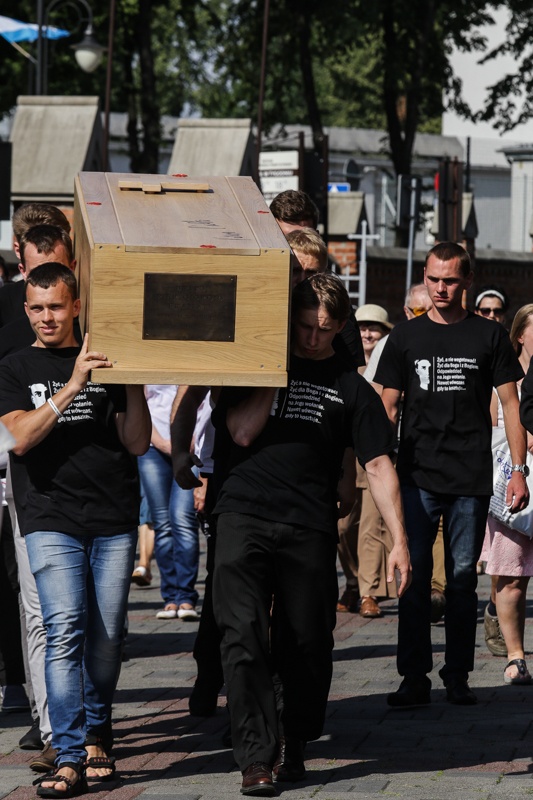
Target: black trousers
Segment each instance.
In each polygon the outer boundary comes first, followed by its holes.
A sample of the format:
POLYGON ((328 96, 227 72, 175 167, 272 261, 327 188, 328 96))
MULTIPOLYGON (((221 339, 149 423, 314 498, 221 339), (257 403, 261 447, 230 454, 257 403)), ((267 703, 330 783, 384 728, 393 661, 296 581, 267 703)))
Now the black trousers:
POLYGON ((284 734, 306 741, 318 738, 322 732, 332 672, 332 651, 338 593, 336 570, 336 543, 334 535, 245 515, 232 513, 219 516, 213 590, 215 617, 222 636, 221 654, 228 697, 235 760, 242 771, 256 760, 272 764, 277 754, 281 726, 284 734), (282 720, 278 717, 273 672, 280 676, 283 694, 282 720), (272 622, 270 616, 273 601, 272 622))
POLYGON ((213 578, 216 543, 216 522, 214 518, 209 518, 209 525, 210 534, 207 540, 207 556, 205 585, 201 616, 193 651, 193 656, 197 663, 197 680, 201 683, 207 684, 219 691, 224 683, 220 652, 221 635, 216 623, 213 608, 213 578))

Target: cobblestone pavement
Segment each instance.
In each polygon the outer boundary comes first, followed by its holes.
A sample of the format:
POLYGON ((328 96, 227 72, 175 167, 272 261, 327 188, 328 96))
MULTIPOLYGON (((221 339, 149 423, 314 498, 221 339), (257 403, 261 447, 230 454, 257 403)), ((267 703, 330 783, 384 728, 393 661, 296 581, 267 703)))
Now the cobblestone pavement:
MULTIPOLYGON (((302 783, 281 785, 279 792, 289 800, 307 798, 330 800, 405 798, 411 800, 511 800, 533 796, 533 688, 503 685, 504 659, 492 657, 485 648, 482 619, 489 588, 489 577, 480 578, 479 620, 475 670, 470 682, 480 701, 474 708, 448 705, 437 673, 443 657, 444 624, 433 625, 434 659, 432 705, 412 711, 388 710, 386 695, 400 684, 395 667, 397 619, 395 602, 386 603, 384 618, 369 621, 353 614, 338 614, 333 680, 324 735, 320 740, 309 744, 306 751, 308 775, 302 783)), ((197 623, 155 620, 155 611, 162 606, 156 581, 147 589, 133 587, 130 594, 129 635, 114 710, 118 777, 112 782, 91 785, 89 794, 99 799, 126 800, 139 797, 143 800, 219 800, 239 796, 240 778, 230 751, 223 748, 222 735, 229 721, 223 695, 216 715, 206 720, 188 715, 188 698, 195 678, 195 665, 191 654, 197 623)), ((30 725, 29 714, 0 714, 0 799, 23 800, 36 796, 28 764, 34 754, 18 749, 17 742, 30 725)), ((525 641, 530 644, 533 622, 530 618, 525 641)), ((532 602, 528 600, 528 613, 531 618, 532 602)))

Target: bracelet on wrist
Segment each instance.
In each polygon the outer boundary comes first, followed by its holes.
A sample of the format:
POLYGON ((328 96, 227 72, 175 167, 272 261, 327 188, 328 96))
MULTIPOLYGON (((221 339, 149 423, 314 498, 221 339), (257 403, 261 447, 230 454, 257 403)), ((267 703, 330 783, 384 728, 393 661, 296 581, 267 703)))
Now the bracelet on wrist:
POLYGON ((54 402, 52 398, 48 398, 47 401, 49 405, 57 416, 58 420, 63 421, 65 420, 65 417, 60 411, 54 402))

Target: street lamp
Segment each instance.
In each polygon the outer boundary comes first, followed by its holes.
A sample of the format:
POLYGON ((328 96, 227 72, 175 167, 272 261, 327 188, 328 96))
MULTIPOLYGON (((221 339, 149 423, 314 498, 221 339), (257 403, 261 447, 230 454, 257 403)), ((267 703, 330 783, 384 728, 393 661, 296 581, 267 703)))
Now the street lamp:
POLYGON ((98 43, 94 35, 92 10, 87 0, 52 0, 43 11, 43 0, 38 0, 37 9, 38 36, 37 43, 37 59, 35 95, 47 95, 48 48, 47 41, 43 35, 43 28, 47 26, 50 11, 56 6, 61 3, 72 6, 79 12, 81 22, 83 18, 77 3, 85 9, 87 17, 87 24, 82 41, 72 47, 75 52, 75 57, 80 67, 87 72, 93 72, 101 62, 105 48, 98 43))

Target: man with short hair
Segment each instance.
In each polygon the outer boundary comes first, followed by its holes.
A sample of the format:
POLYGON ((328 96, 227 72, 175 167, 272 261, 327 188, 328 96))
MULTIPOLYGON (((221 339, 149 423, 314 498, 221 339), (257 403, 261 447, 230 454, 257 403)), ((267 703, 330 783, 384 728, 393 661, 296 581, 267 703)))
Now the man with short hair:
POLYGON ((26 278, 27 272, 37 265, 46 261, 58 261, 63 264, 65 253, 69 263, 73 261, 72 242, 69 234, 70 226, 63 214, 53 206, 46 204, 27 204, 14 213, 13 226, 14 233, 13 248, 19 260, 19 280, 10 282, 0 289, 0 328, 17 318, 25 318, 23 306, 24 298, 23 282, 26 278))
POLYGON ((313 274, 326 271, 329 262, 327 248, 319 233, 311 228, 297 228, 286 235, 287 242, 290 246, 295 259, 292 265, 292 273, 294 285, 298 283, 305 278, 313 274))
POLYGON ((525 429, 520 425, 516 382, 523 374, 505 329, 463 309, 462 296, 474 279, 466 249, 453 242, 443 242, 429 250, 423 277, 432 305, 427 313, 397 327, 390 333, 374 379, 384 387, 382 397, 390 422, 397 427, 400 399, 404 395, 397 469, 400 480, 413 569, 413 582, 399 603, 398 672, 404 678, 398 691, 387 696, 389 705, 399 707, 429 704, 431 683, 427 675, 433 668, 431 642, 431 590, 432 550, 441 514, 443 518, 446 572, 446 644, 444 664, 439 673, 445 685, 448 702, 470 706, 478 701, 468 685, 468 676, 473 668, 477 617, 476 566, 481 549, 492 485, 491 428, 490 403, 493 385, 497 388, 504 412, 505 427, 515 467, 509 483, 507 502, 514 512, 526 507, 529 498, 524 472, 526 445, 525 429))
POLYGON ((22 205, 14 211, 12 219, 12 224, 14 240, 13 245, 14 250, 17 256, 19 255, 19 247, 21 238, 33 227, 43 225, 52 225, 60 228, 70 235, 71 225, 63 211, 56 206, 48 203, 40 202, 29 202, 22 205))
POLYGON ((316 205, 309 195, 300 190, 287 190, 278 194, 272 201, 270 205, 270 209, 283 233, 286 235, 292 231, 302 227, 317 228, 319 213, 316 205))
POLYGON ((329 274, 316 274, 300 284, 293 293, 291 357, 287 388, 223 389, 213 417, 217 430, 214 463, 224 474, 214 513, 218 515, 213 607, 222 638, 221 654, 228 695, 234 756, 243 775, 242 794, 275 794, 273 781, 299 781, 305 774, 303 750, 306 742, 321 736, 331 678, 333 637, 337 596, 336 547, 337 494, 343 459, 353 464, 354 452, 368 471, 370 487, 390 529, 394 542, 389 561, 388 581, 392 581, 395 568, 401 572, 400 595, 409 584, 410 570, 397 478, 388 454, 395 444, 378 396, 357 372, 334 352, 333 341, 350 313, 349 297, 340 279, 329 274), (273 663, 283 688, 283 709, 279 721, 272 674, 273 663))
MULTIPOLYGON (((59 263, 74 269, 76 263, 74 257, 72 243, 69 235, 61 228, 56 226, 43 224, 30 229, 20 238, 19 247, 19 271, 23 280, 13 285, 14 289, 9 296, 10 309, 3 317, 3 325, 0 329, 0 360, 6 356, 26 346, 31 345, 34 340, 34 335, 26 314, 24 310, 24 302, 25 282, 33 269, 41 264, 49 262, 59 263)), ((0 292, 1 299, 3 289, 0 292)))
POLYGON ((17 253, 20 260, 18 267, 22 280, 14 283, 8 284, 0 289, 0 327, 3 328, 13 321, 22 319, 26 321, 26 315, 24 311, 24 282, 32 269, 42 263, 51 262, 67 263, 74 268, 75 264, 71 237, 61 228, 53 225, 43 224, 29 229, 22 235, 18 241, 17 253))
POLYGON ((36 338, 34 344, 7 358, 0 365, 0 416, 17 443, 10 455, 15 503, 21 532, 25 538, 31 569, 35 577, 46 630, 46 682, 53 746, 57 753, 55 775, 44 780, 36 793, 49 797, 74 796, 83 792, 86 769, 92 779, 110 777, 115 767, 108 754, 112 745, 111 704, 119 669, 127 598, 137 535, 139 489, 134 456, 144 454, 150 442, 151 422, 141 386, 105 386, 88 381, 91 369, 112 368, 104 353, 88 352, 86 340, 80 349, 73 331, 80 307, 74 275, 68 267, 52 262, 36 267, 27 277, 25 308, 36 338), (31 391, 36 385, 46 386, 46 403, 31 391))

